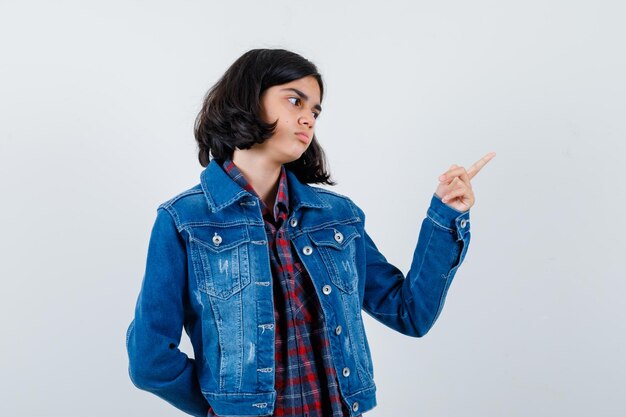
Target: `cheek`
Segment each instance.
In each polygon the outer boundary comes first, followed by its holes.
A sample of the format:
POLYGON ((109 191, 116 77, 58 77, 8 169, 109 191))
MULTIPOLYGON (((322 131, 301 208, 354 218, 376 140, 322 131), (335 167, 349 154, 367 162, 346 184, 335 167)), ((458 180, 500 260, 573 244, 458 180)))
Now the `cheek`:
POLYGON ((283 119, 279 119, 279 123, 277 127, 280 132, 282 133, 286 133, 291 129, 289 120, 283 119))

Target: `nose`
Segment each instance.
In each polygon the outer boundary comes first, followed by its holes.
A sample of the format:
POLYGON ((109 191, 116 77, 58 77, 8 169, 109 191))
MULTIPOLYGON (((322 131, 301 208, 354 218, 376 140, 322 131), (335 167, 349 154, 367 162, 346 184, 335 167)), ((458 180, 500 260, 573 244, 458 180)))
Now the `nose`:
POLYGON ((313 115, 310 111, 308 112, 305 111, 304 114, 301 115, 299 119, 299 123, 303 125, 306 125, 309 129, 313 128, 315 123, 315 119, 313 115))

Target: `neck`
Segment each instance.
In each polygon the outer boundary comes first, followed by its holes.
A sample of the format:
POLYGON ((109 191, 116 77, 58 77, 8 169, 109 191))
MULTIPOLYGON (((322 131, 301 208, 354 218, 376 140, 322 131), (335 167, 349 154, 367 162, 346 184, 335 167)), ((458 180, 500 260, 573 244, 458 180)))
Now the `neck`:
POLYGON ((257 152, 252 149, 243 150, 237 149, 234 152, 232 161, 237 167, 254 190, 269 208, 273 208, 278 188, 278 182, 282 164, 272 160, 265 154, 257 152))

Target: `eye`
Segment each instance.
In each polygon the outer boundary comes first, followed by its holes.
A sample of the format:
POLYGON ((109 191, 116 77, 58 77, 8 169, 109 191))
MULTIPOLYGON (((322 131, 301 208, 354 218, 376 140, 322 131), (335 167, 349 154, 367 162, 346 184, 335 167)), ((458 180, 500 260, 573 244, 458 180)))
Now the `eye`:
MULTIPOLYGON (((288 97, 287 100, 289 100, 290 103, 297 107, 303 106, 302 105, 302 99, 299 97, 288 97)), ((316 112, 314 111, 310 113, 312 114, 314 119, 316 119, 320 116, 319 112, 316 112)))

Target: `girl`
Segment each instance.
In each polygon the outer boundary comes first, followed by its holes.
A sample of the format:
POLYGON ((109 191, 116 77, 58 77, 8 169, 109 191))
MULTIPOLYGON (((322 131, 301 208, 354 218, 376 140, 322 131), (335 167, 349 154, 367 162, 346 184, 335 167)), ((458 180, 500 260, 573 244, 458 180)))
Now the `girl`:
POLYGON ((150 239, 145 273, 126 340, 131 381, 139 388, 150 391, 185 412, 195 416, 358 416, 376 406, 374 370, 360 310, 399 332, 419 338, 427 333, 441 312, 447 290, 466 253, 470 240, 469 209, 475 202, 470 180, 495 154, 491 152, 467 170, 454 164, 442 175, 422 224, 410 271, 406 276, 383 256, 365 230, 365 213, 349 198, 311 183, 335 184, 327 171, 324 153, 314 134, 316 121, 322 111, 323 83, 316 66, 296 53, 280 49, 254 49, 238 58, 208 93, 194 127, 202 170, 200 183, 159 205, 150 239), (190 358, 178 348, 183 327, 191 340, 195 358, 190 358))

